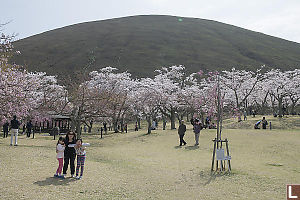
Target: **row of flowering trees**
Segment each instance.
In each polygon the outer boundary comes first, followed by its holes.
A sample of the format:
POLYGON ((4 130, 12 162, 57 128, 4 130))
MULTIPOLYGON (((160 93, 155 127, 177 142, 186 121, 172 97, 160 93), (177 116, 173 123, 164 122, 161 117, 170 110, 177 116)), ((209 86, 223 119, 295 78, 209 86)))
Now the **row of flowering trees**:
POLYGON ((55 76, 49 76, 42 72, 28 72, 20 66, 8 63, 9 59, 15 53, 11 43, 12 37, 2 34, 0 42, 0 122, 3 123, 15 115, 24 120, 32 119, 36 121, 42 121, 48 118, 50 113, 69 115, 72 121, 72 128, 79 130, 83 122, 91 128, 94 121, 111 121, 117 133, 119 123, 123 124, 125 120, 133 120, 138 122, 144 118, 148 123, 148 132, 151 133, 151 124, 154 119, 161 118, 164 122, 168 119, 171 123, 171 129, 174 129, 176 120, 182 120, 184 116, 189 117, 196 115, 202 118, 206 116, 215 116, 218 111, 217 104, 217 85, 221 90, 221 103, 226 113, 239 115, 243 112, 257 109, 263 114, 277 112, 281 117, 286 108, 290 108, 290 113, 296 113, 296 108, 300 101, 300 69, 284 72, 277 69, 263 72, 264 67, 254 72, 250 71, 233 69, 229 71, 203 73, 202 71, 195 73, 188 73, 184 66, 178 66, 164 67, 155 71, 155 77, 135 79, 127 72, 119 72, 116 68, 108 67, 92 72, 75 84, 65 84, 66 86, 59 85, 55 76))
POLYGON ((171 66, 173 67, 164 68, 157 70, 155 78, 149 78, 133 79, 128 72, 118 72, 117 68, 107 67, 90 73, 90 79, 81 85, 85 87, 86 98, 85 102, 89 108, 90 118, 104 117, 111 120, 117 132, 117 123, 123 123, 124 119, 133 119, 137 121, 144 118, 148 123, 148 132, 151 132, 151 124, 153 120, 160 117, 163 121, 167 119, 171 122, 171 129, 175 129, 175 120, 182 120, 184 116, 192 116, 196 115, 203 118, 205 115, 216 116, 217 112, 216 92, 217 80, 222 92, 222 103, 225 113, 239 115, 244 112, 248 112, 253 109, 260 110, 261 114, 277 112, 282 117, 284 107, 289 107, 291 113, 296 113, 295 108, 299 104, 300 92, 300 70, 289 71, 283 72, 279 70, 272 70, 262 73, 263 68, 255 72, 233 69, 230 71, 216 72, 205 74, 201 72, 188 74, 184 66, 171 66))

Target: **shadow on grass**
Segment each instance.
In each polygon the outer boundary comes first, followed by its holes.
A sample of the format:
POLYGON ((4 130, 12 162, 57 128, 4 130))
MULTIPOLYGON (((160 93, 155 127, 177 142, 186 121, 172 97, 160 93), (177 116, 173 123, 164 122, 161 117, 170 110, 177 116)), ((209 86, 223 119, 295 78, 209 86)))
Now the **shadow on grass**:
POLYGON ((211 172, 208 174, 209 173, 205 174, 207 173, 204 174, 203 172, 200 173, 200 177, 204 179, 205 180, 206 180, 203 184, 203 186, 209 185, 212 181, 216 180, 216 178, 221 177, 233 175, 233 173, 228 171, 223 171, 225 172, 219 171, 215 171, 211 172))
POLYGON ((40 181, 38 181, 35 182, 33 183, 39 186, 43 186, 56 185, 68 185, 72 182, 73 182, 77 180, 73 178, 68 178, 62 179, 53 177, 49 177, 44 180, 40 181))
POLYGON ((180 149, 184 146, 174 146, 175 149, 180 149))
POLYGON ((39 148, 44 148, 49 149, 53 149, 53 146, 45 146, 47 145, 43 146, 37 145, 31 144, 33 145, 22 144, 18 144, 19 149, 21 147, 39 148))
POLYGON ((159 134, 155 132, 151 132, 150 134, 146 133, 139 135, 135 136, 135 138, 145 137, 158 136, 159 136, 159 134))
POLYGON ((199 149, 199 146, 196 146, 192 145, 194 146, 188 146, 184 148, 187 150, 194 150, 199 149))

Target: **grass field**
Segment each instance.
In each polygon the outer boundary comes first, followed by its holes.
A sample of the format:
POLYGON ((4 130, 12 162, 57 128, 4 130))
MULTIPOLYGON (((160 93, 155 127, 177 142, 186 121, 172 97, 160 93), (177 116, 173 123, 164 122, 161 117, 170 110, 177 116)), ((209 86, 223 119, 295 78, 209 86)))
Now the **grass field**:
POLYGON ((190 125, 185 138, 188 144, 183 147, 178 147, 178 136, 176 131, 165 130, 167 131, 158 130, 149 135, 145 135, 146 129, 134 132, 105 135, 103 139, 94 134, 82 136, 84 141, 92 144, 87 150, 87 158, 83 180, 76 180, 68 177, 64 180, 52 178, 57 166, 55 150, 56 141, 50 136, 37 135, 34 140, 19 136, 19 147, 9 147, 9 138, 0 138, 0 199, 169 199, 264 199, 285 199, 286 183, 300 183, 300 129, 278 130, 224 129, 223 138, 228 138, 232 159, 232 172, 228 174, 210 174, 212 150, 213 144, 211 140, 215 137, 215 130, 202 130, 200 138, 200 148, 193 147, 194 139, 190 125))

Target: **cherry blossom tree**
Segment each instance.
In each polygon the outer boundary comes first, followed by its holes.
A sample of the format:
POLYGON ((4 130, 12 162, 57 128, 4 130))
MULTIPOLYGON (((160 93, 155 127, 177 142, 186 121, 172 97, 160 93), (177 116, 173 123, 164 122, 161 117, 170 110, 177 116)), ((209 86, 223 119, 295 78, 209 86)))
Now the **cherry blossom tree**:
POLYGON ((124 115, 129 111, 130 106, 129 101, 131 94, 132 89, 135 87, 135 81, 131 79, 131 74, 127 72, 117 73, 116 74, 117 68, 107 67, 102 69, 98 72, 96 71, 90 72, 91 80, 87 82, 87 86, 89 90, 94 91, 92 93, 96 95, 102 99, 101 112, 107 117, 111 117, 115 132, 119 132, 117 127, 119 122, 123 122, 124 115))
POLYGON ((167 116, 170 119, 171 123, 171 129, 175 129, 175 123, 176 113, 181 112, 179 111, 184 112, 184 109, 185 105, 182 105, 180 101, 181 99, 180 98, 182 90, 185 86, 185 82, 188 78, 185 69, 185 67, 180 65, 181 66, 172 66, 168 68, 164 67, 160 70, 156 70, 157 74, 154 79, 154 80, 157 84, 156 83, 157 88, 156 88, 159 96, 158 103, 159 108, 163 115, 167 116))
POLYGON ((47 76, 46 73, 30 73, 22 68, 24 67, 13 64, 9 64, 9 60, 14 54, 20 52, 15 52, 12 44, 13 36, 7 36, 1 33, 0 46, 0 98, 0 120, 2 123, 9 120, 13 114, 24 120, 27 119, 31 119, 35 121, 42 121, 48 117, 50 111, 57 111, 66 107, 67 103, 66 92, 65 88, 57 84, 57 79, 53 76, 47 76))
POLYGON ((152 129, 151 124, 152 126, 152 121, 159 111, 158 105, 157 104, 159 96, 157 90, 157 86, 158 82, 155 82, 153 79, 149 78, 142 78, 140 81, 136 82, 136 86, 133 94, 132 95, 133 98, 130 98, 134 101, 132 103, 134 104, 136 109, 140 112, 141 117, 145 117, 148 124, 148 132, 146 133, 150 134, 152 129))
POLYGON ((291 111, 290 113, 294 115, 295 114, 296 114, 295 108, 298 103, 299 105, 300 93, 300 70, 298 69, 294 69, 296 70, 285 72, 289 74, 290 79, 288 83, 288 97, 291 102, 291 111))
POLYGON ((234 68, 233 67, 231 71, 223 71, 221 76, 220 77, 221 85, 225 87, 224 88, 228 94, 227 93, 228 99, 232 99, 237 110, 241 111, 242 109, 246 109, 247 107, 249 97, 254 94, 255 91, 259 83, 265 78, 261 72, 261 68, 259 69, 255 72, 243 70, 238 70, 234 68))
POLYGON ((266 74, 267 79, 265 79, 264 85, 269 88, 269 92, 272 98, 276 99, 279 113, 278 112, 279 117, 282 117, 283 115, 283 104, 284 98, 288 97, 291 85, 289 84, 290 80, 290 73, 292 72, 282 72, 281 70, 277 69, 273 69, 269 71, 266 74))

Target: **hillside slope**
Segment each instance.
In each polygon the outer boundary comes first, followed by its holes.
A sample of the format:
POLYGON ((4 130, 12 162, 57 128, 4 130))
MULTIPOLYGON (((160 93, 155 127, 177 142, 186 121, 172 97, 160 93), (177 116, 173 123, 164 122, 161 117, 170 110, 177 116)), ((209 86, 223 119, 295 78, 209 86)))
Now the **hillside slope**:
POLYGON ((262 65, 286 70, 300 67, 300 44, 222 23, 208 20, 170 16, 153 16, 137 16, 90 22, 73 25, 53 30, 14 42, 16 48, 23 53, 15 58, 16 64, 22 64, 27 66, 30 71, 45 71, 49 73, 62 75, 81 69, 87 64, 89 56, 93 55, 97 59, 90 70, 108 66, 117 67, 123 71, 127 70, 137 76, 152 76, 154 70, 163 66, 168 66, 176 64, 184 64, 189 71, 207 70, 238 68, 255 69, 262 65))

